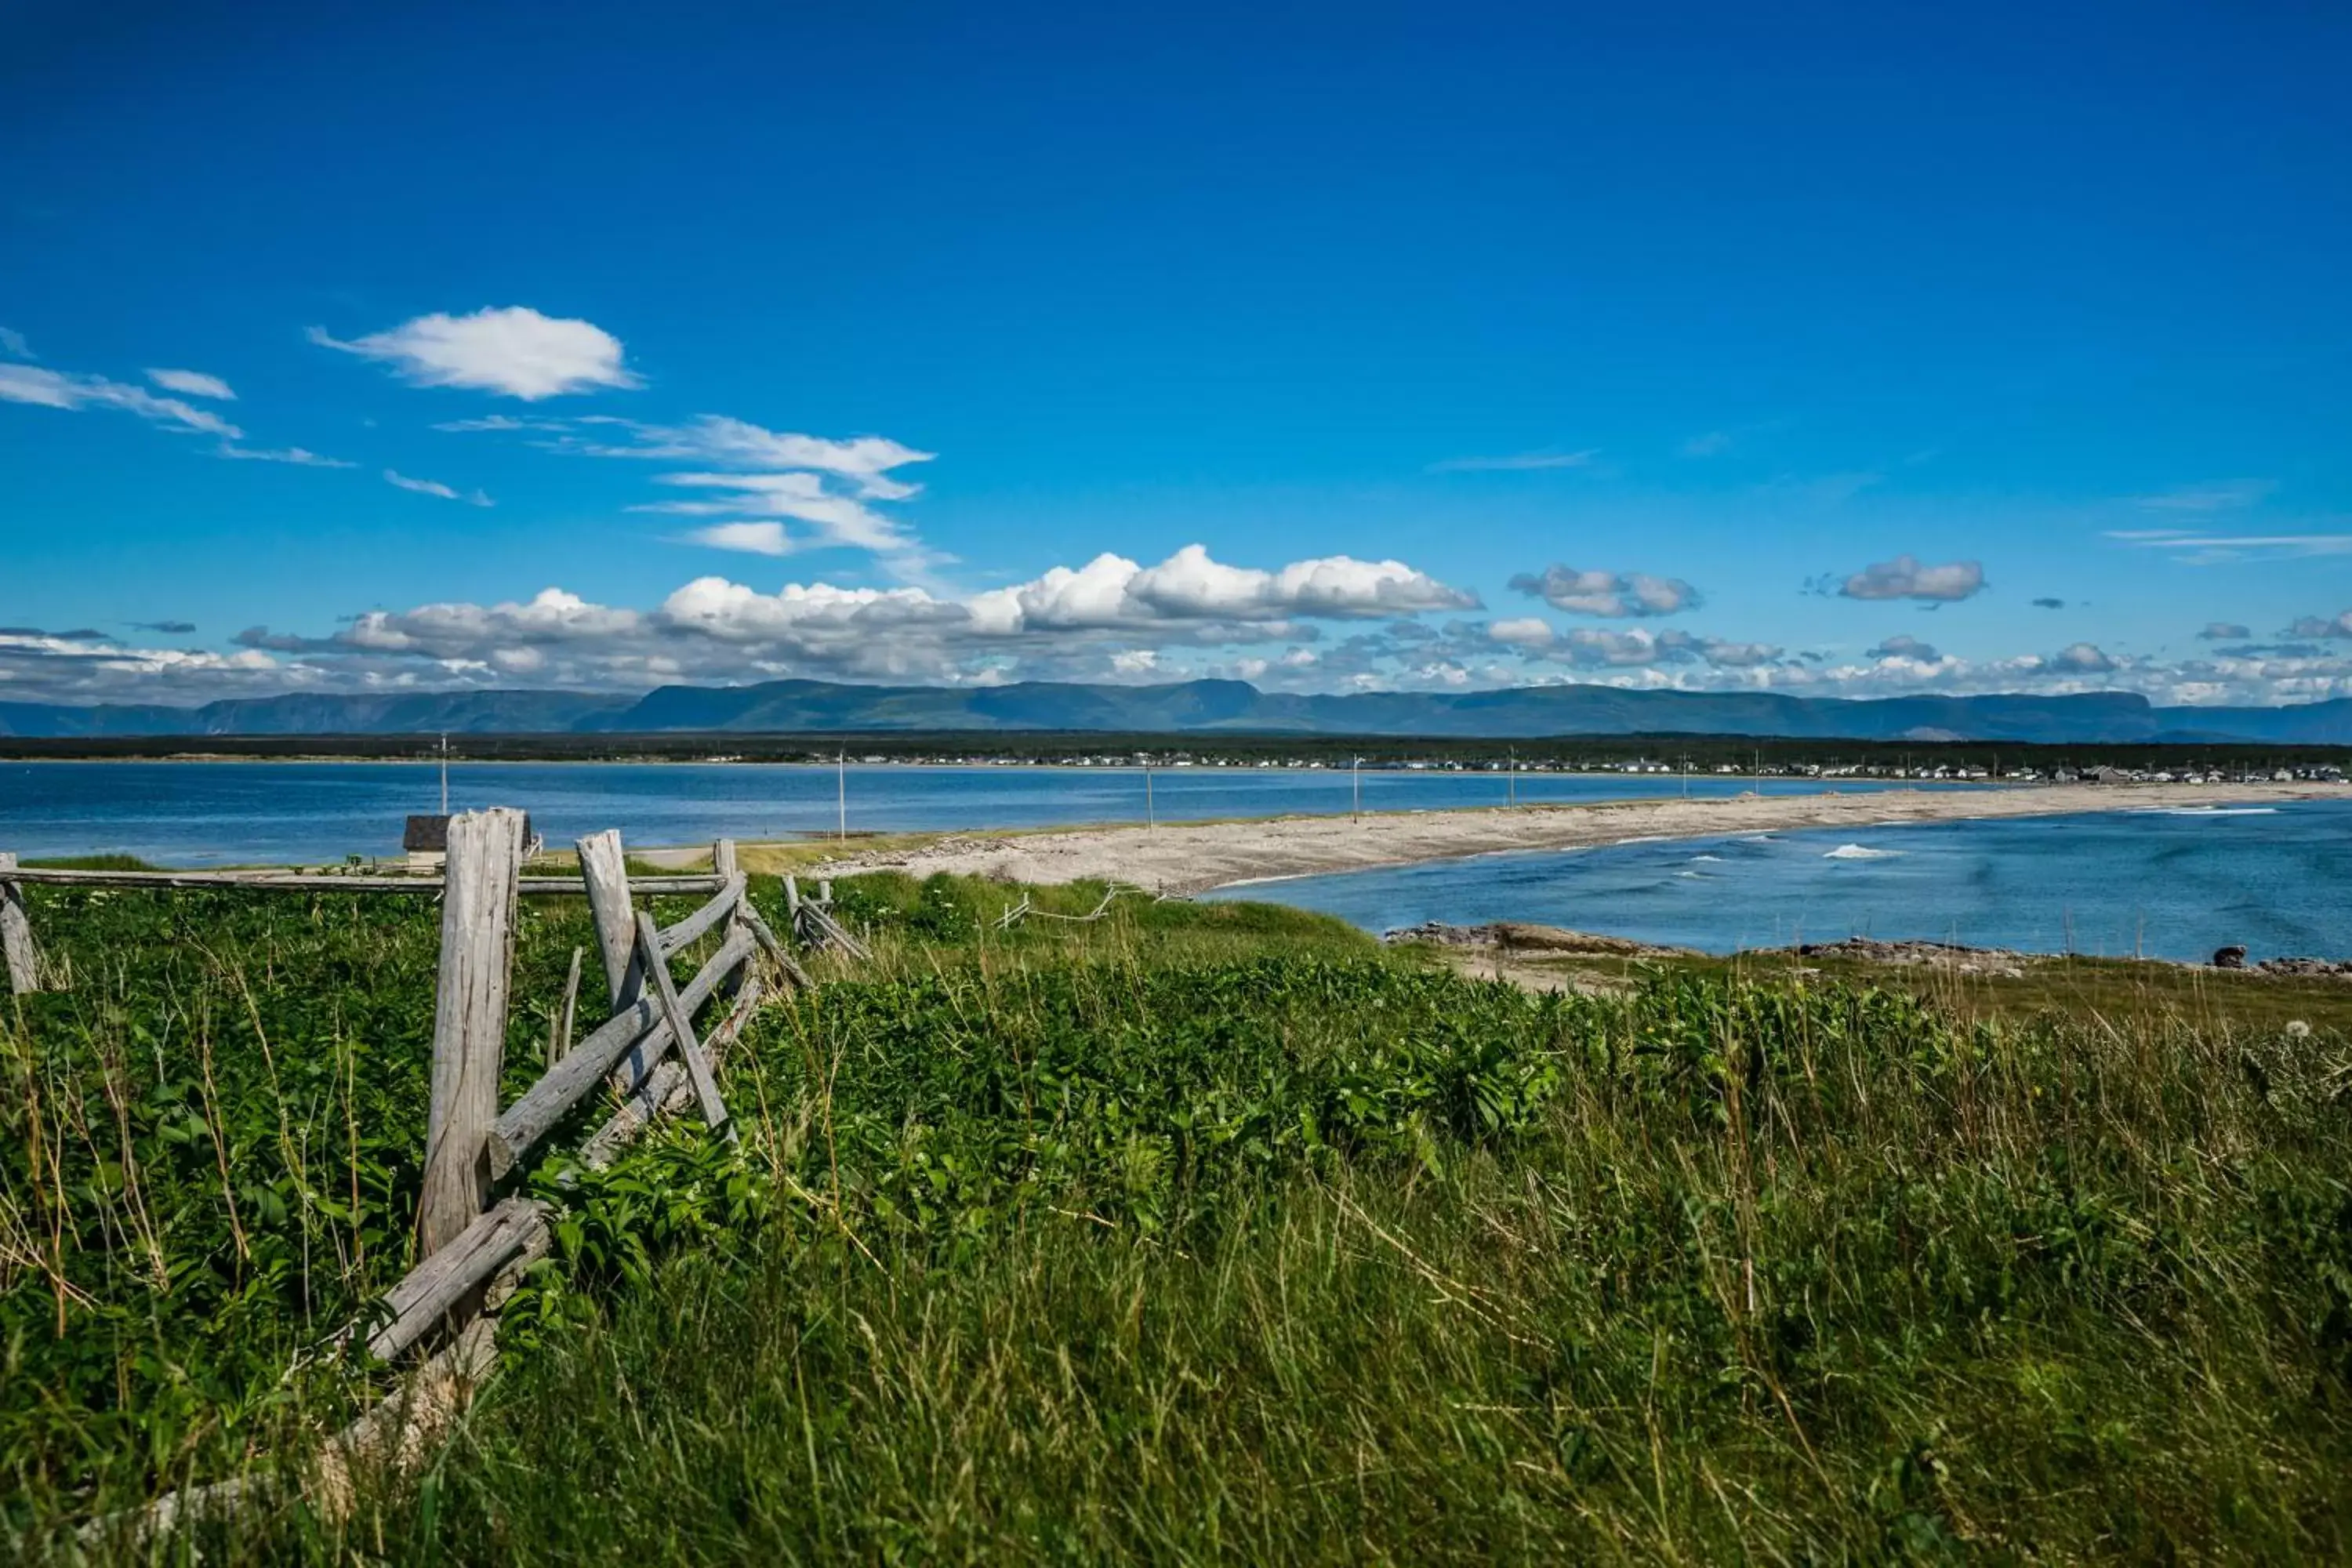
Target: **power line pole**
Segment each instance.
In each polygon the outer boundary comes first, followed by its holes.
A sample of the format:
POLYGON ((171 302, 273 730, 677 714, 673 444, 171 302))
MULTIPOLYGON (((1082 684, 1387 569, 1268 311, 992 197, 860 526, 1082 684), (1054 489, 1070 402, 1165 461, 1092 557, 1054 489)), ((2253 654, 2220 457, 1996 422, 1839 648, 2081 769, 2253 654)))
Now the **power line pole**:
POLYGON ((845 745, 837 755, 837 782, 838 840, 845 845, 846 831, 845 780, 845 745))
POLYGON ((1153 795, 1152 772, 1150 763, 1147 757, 1143 763, 1143 772, 1147 795, 1147 828, 1156 828, 1156 810, 1153 795))
POLYGON ((1361 757, 1354 757, 1351 763, 1351 780, 1353 791, 1351 816, 1353 819, 1360 821, 1360 772, 1361 757))
POLYGON ((448 766, 448 738, 446 731, 440 735, 440 815, 446 818, 449 816, 448 766))

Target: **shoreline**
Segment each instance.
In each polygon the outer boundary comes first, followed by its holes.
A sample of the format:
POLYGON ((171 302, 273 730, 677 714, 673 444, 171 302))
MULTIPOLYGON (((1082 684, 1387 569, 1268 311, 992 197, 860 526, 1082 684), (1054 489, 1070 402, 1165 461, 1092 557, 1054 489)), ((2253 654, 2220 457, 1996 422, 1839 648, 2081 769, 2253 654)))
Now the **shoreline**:
POLYGON ((844 856, 798 868, 837 874, 893 868, 919 878, 940 872, 1049 885, 1081 880, 1124 881, 1156 892, 1182 895, 1307 877, 1515 853, 1597 847, 1642 839, 1695 839, 1738 834, 2145 810, 2191 809, 2352 798, 2352 790, 2341 785, 2273 783, 2229 784, 2043 784, 1971 790, 1874 789, 1858 793, 1649 800, 1370 814, 1363 816, 1286 816, 1236 822, 1041 830, 1013 835, 951 834, 917 849, 844 856))

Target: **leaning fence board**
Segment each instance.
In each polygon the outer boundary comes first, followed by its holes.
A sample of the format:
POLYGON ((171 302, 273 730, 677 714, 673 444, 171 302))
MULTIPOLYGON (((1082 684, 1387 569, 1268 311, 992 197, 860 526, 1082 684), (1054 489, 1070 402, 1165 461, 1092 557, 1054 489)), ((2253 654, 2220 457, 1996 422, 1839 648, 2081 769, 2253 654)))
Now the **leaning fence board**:
MULTIPOLYGON (((632 1056, 639 1065, 631 1080, 632 1086, 646 1078, 669 1044, 669 1030, 655 1000, 641 997, 592 1033, 501 1114, 486 1140, 493 1175, 503 1176, 614 1068, 632 1056)), ((750 956, 754 940, 745 932, 730 937, 678 994, 689 1014, 709 999, 723 979, 750 956)))
POLYGON ((747 898, 740 908, 743 922, 762 948, 792 984, 803 989, 809 989, 812 983, 804 970, 783 946, 759 913, 755 905, 747 898))
POLYGON ((369 1336, 368 1350, 380 1360, 393 1361, 417 1342, 515 1258, 541 1241, 548 1230, 545 1205, 531 1198, 511 1196, 478 1218, 401 1280, 384 1300, 390 1317, 369 1336))
POLYGON ((24 878, 16 868, 16 856, 12 852, 0 852, 0 960, 4 960, 12 994, 26 994, 40 990, 38 960, 28 917, 17 883, 24 878))
MULTIPOLYGON (((691 1089, 685 1068, 673 1058, 663 1061, 647 1079, 582 1147, 581 1161, 593 1170, 608 1166, 625 1145, 634 1140, 657 1115, 683 1107, 691 1089)), ((761 1003, 763 989, 756 971, 746 969, 744 984, 727 1017, 704 1042, 706 1057, 715 1069, 761 1003)))
POLYGON ((715 1129, 726 1125, 730 1117, 692 1026, 692 1014, 682 1005, 661 952, 661 938, 650 914, 641 912, 637 918, 640 950, 668 1023, 677 1054, 687 1067, 707 1124, 715 1129))
POLYGON ((739 906, 745 894, 746 879, 739 874, 732 877, 719 895, 681 921, 657 932, 660 955, 666 958, 680 951, 733 912, 739 906))
POLYGON ((814 931, 822 942, 835 946, 860 960, 869 960, 871 955, 863 942, 852 935, 820 904, 803 900, 799 910, 803 927, 814 931))
POLYGON ((508 1012, 517 880, 527 820, 520 810, 495 808, 457 816, 449 824, 446 894, 444 904, 425 1153, 418 1215, 420 1247, 427 1257, 465 1230, 486 1207, 491 1178, 483 1143, 498 1115, 498 1089, 508 1012))

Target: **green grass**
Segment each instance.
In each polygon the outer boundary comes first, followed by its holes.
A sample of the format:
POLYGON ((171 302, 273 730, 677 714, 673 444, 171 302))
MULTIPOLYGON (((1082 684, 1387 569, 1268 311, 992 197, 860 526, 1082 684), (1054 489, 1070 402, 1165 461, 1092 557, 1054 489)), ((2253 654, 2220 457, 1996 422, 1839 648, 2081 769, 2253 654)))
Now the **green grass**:
POLYGON ((138 857, 124 853, 100 853, 78 856, 26 858, 22 863, 25 867, 53 869, 114 871, 150 871, 161 868, 138 857))
MULTIPOLYGON (((1100 921, 992 923, 1023 891, 980 882, 874 878, 839 884, 841 911, 875 934, 877 962, 763 1014, 728 1068, 740 1150, 682 1128, 566 1190, 552 1162, 530 1178, 566 1205, 559 1247, 502 1318, 503 1370, 422 1475, 372 1478, 348 1520, 280 1505, 198 1532, 208 1562, 1328 1561, 2342 1559, 2352 1537, 2352 1051, 2339 1029, 2166 1011, 1978 1010, 1842 977, 1645 969, 1622 996, 1538 995, 1464 978, 1317 918, 1263 907, 1117 899, 1100 921)), ((420 1027, 430 1027, 430 902, 39 896, 37 923, 71 950, 83 989, 29 1007, 9 1070, 40 1091, 0 1114, 9 1202, 72 1230, 65 1334, 43 1270, 7 1253, 3 1520, 17 1556, 53 1552, 75 1522, 186 1476, 212 1479, 331 1426, 351 1380, 279 1377, 282 1353, 391 1270, 413 1184, 420 1027), (137 1112, 208 1037, 237 1178, 315 1159, 309 1188, 289 1189, 269 1289, 241 1298, 204 1133, 165 1163, 137 1112), (340 1220, 317 1196, 352 1158, 333 1128, 352 1119, 378 1272, 321 1269, 340 1220), (126 1104, 172 1283, 149 1280, 123 1178, 96 1173, 115 1138, 109 1075, 126 1104), (29 1131, 56 1126, 67 1180, 30 1174, 29 1131), (278 1073, 235 1026, 252 984, 278 1073)), ((584 929, 574 904, 545 904, 520 936, 511 1089, 528 1076, 543 1004, 584 929)), ((1087 914, 1102 889, 1030 890, 1034 910, 1087 914)))

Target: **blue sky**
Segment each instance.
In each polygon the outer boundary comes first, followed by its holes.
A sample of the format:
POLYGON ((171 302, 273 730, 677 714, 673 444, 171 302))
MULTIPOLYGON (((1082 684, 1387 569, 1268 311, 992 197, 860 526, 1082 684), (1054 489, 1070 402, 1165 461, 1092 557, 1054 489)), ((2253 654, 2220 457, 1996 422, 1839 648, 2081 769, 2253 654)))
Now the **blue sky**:
POLYGON ((2352 693, 2352 12, 2288 4, 2069 6, 1230 7, 471 7, 15 8, 0 37, 0 700, 185 701, 269 690, 821 678, 955 680, 1234 674, 1296 689, 1484 685, 1570 679, 1868 695, 1915 689, 2136 689, 2168 700, 2274 701, 2352 693))

